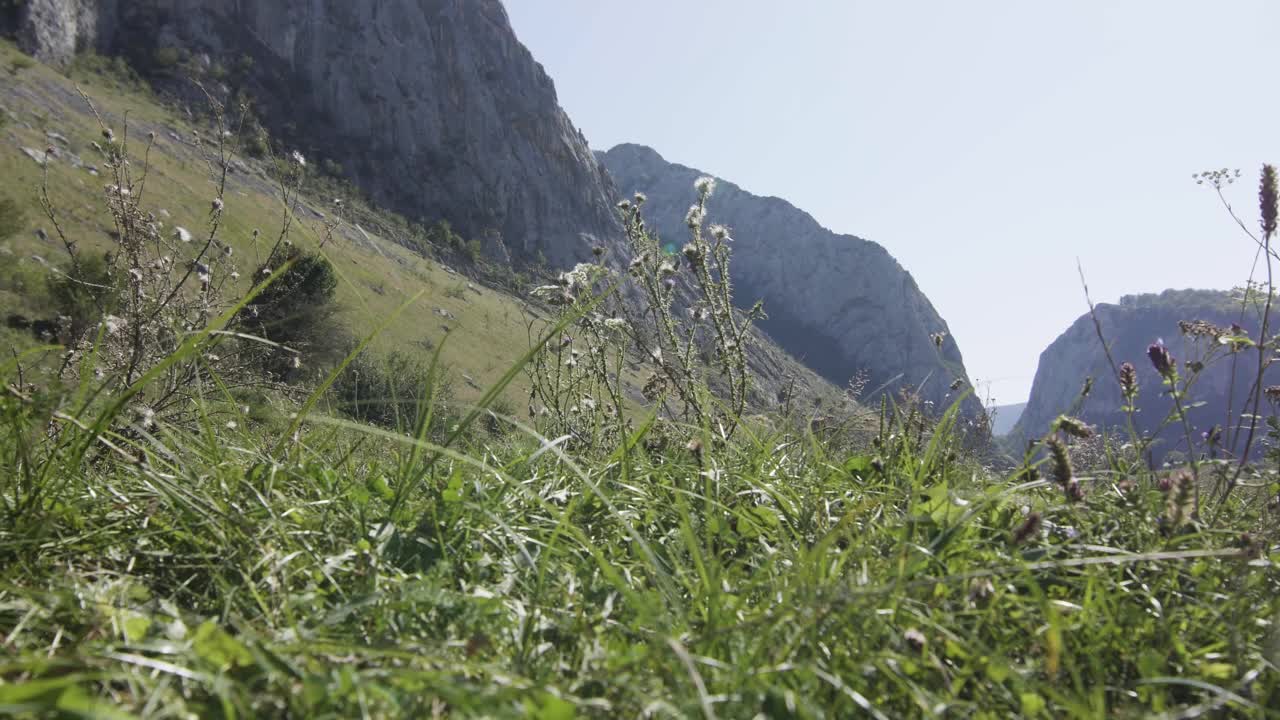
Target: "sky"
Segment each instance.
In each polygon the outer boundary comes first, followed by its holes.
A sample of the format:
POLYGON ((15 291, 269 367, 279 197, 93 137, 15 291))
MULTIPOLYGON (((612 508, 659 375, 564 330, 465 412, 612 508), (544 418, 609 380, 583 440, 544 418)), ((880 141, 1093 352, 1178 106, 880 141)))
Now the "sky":
POLYGON ((1042 351, 1087 309, 1076 265, 1082 265, 1094 302, 1116 302, 1122 295, 1174 288, 1232 288, 1249 276, 1256 248, 1233 223, 1214 193, 1190 177, 1205 169, 1240 168, 1244 177, 1224 192, 1247 224, 1256 225, 1257 172, 1262 162, 1280 162, 1280 1, 1274 0, 999 0, 787 0, 504 0, 517 34, 555 81, 561 104, 597 150, 628 141, 652 146, 668 160, 718 175, 756 194, 783 197, 831 229, 881 243, 911 273, 949 326, 980 393, 1000 404, 1025 401, 1042 351))

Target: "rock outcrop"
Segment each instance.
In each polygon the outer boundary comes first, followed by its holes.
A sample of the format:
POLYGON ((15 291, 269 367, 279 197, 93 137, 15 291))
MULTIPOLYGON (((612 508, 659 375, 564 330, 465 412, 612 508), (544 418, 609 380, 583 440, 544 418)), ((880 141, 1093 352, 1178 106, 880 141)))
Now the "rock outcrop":
MULTIPOLYGON (((957 380, 968 383, 960 352, 945 323, 912 278, 882 246, 850 235, 839 235, 819 225, 811 216, 782 199, 755 196, 722 179, 709 206, 709 220, 730 226, 734 240, 732 268, 736 300, 746 308, 761 298, 770 317, 760 326, 787 351, 839 386, 863 370, 870 375, 867 389, 894 392, 903 387, 921 388, 921 394, 941 409, 956 397, 950 386, 957 380), (943 332, 941 347, 936 347, 933 336, 943 332)), ((683 219, 693 196, 693 182, 705 172, 665 161, 657 152, 642 145, 624 144, 598 155, 620 191, 646 193, 645 217, 666 242, 680 246, 688 235, 683 219)), ((978 412, 979 403, 971 398, 965 410, 978 412)))
MULTIPOLYGON (((1146 355, 1149 345, 1161 339, 1174 357, 1184 378, 1191 372, 1184 363, 1203 359, 1211 349, 1214 353, 1188 393, 1187 408, 1194 452, 1204 452, 1202 433, 1215 426, 1225 428, 1228 441, 1237 427, 1258 368, 1256 348, 1241 351, 1233 357, 1213 336, 1201 334, 1209 329, 1203 325, 1187 335, 1180 330, 1180 321, 1202 321, 1223 330, 1238 322, 1253 340, 1258 338, 1260 313, 1252 308, 1242 316, 1240 302, 1225 292, 1200 290, 1169 290, 1162 293, 1123 297, 1119 304, 1098 304, 1095 312, 1116 364, 1130 362, 1136 367, 1139 387, 1135 428, 1138 433, 1159 435, 1154 458, 1159 460, 1171 451, 1187 454, 1186 433, 1179 423, 1158 431, 1174 406, 1171 397, 1146 355)), ((1006 441, 1009 450, 1020 452, 1027 440, 1043 436, 1057 415, 1070 412, 1101 429, 1115 431, 1127 438, 1127 423, 1119 384, 1098 338, 1093 319, 1086 313, 1041 353, 1028 404, 1006 441), (1086 378, 1094 379, 1087 397, 1080 398, 1086 378)), ((1280 366, 1267 370, 1264 386, 1280 382, 1280 366)), ((1273 311, 1271 322, 1273 332, 1280 317, 1273 311)))
POLYGON ((344 0, 337 2, 287 0, 27 0, 1 21, 24 49, 50 64, 67 63, 78 49, 123 54, 145 67, 162 49, 210 59, 210 64, 244 71, 235 81, 251 92, 267 122, 279 135, 304 145, 303 153, 332 159, 378 203, 420 220, 447 219, 466 236, 492 242, 496 233, 511 253, 531 259, 542 253, 551 264, 564 266, 589 256, 593 243, 615 244, 622 234, 613 207, 611 185, 579 132, 559 106, 552 81, 515 36, 500 0, 344 0))

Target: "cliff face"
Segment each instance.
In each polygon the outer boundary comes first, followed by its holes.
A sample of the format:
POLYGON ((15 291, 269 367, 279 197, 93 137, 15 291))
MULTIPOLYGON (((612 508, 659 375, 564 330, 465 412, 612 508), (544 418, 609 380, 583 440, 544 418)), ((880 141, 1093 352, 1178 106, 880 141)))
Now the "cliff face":
MULTIPOLYGON (((755 196, 722 179, 709 205, 709 220, 730 226, 735 243, 732 266, 736 300, 745 307, 762 298, 770 318, 760 325, 786 350, 836 384, 843 385, 862 369, 871 374, 867 391, 879 388, 895 393, 902 386, 922 387, 922 394, 942 409, 955 398, 949 386, 958 378, 968 382, 958 347, 944 322, 910 276, 882 246, 859 238, 835 233, 820 226, 811 216, 781 199, 755 196), (931 334, 948 332, 940 349, 935 347, 931 334)), ((688 233, 683 220, 693 196, 692 185, 704 172, 665 161, 658 153, 646 147, 627 144, 599 155, 621 192, 643 191, 648 199, 644 207, 647 220, 668 243, 683 244, 688 233)), ((971 399, 965 409, 976 412, 979 404, 971 399)))
POLYGON ((611 185, 582 136, 559 107, 553 83, 514 34, 500 0, 28 0, 5 23, 24 49, 49 63, 66 63, 78 49, 93 49, 148 60, 161 48, 182 48, 229 65, 246 57, 253 62, 244 83, 252 91, 269 125, 308 143, 301 149, 341 162, 347 174, 379 203, 420 220, 448 219, 466 236, 491 240, 498 235, 511 253, 531 258, 540 251, 556 266, 587 258, 594 243, 615 244, 622 234, 613 207, 611 185))
MULTIPOLYGON (((1202 320, 1224 329, 1241 320, 1239 301, 1221 291, 1166 291, 1159 295, 1125 296, 1118 305, 1104 304, 1096 307, 1097 316, 1116 363, 1130 362, 1136 367, 1140 386, 1135 423, 1138 433, 1153 433, 1172 410, 1172 399, 1146 356, 1148 345, 1162 338, 1184 377, 1189 373, 1184 362, 1201 358, 1214 346, 1219 359, 1208 363, 1189 393, 1188 408, 1195 452, 1202 451, 1201 433, 1216 425, 1231 431, 1236 425, 1258 368, 1256 348, 1240 352, 1235 358, 1236 382, 1232 383, 1232 357, 1212 339, 1181 334, 1178 322, 1202 320)), ((1071 411, 1078 400, 1086 376, 1094 379, 1090 394, 1080 402, 1075 414, 1090 424, 1127 433, 1121 391, 1100 344, 1092 319, 1085 313, 1041 354, 1027 407, 1009 436, 1009 450, 1021 450, 1027 440, 1042 436, 1057 415, 1071 411)), ((1158 460, 1170 451, 1187 452, 1184 430, 1179 425, 1160 432, 1156 453, 1158 460)), ((1257 339, 1260 313, 1250 310, 1241 324, 1251 338, 1257 339)), ((1264 386, 1280 382, 1280 365, 1265 372, 1264 386)), ((1274 312, 1271 321, 1273 330, 1278 319, 1274 312)))

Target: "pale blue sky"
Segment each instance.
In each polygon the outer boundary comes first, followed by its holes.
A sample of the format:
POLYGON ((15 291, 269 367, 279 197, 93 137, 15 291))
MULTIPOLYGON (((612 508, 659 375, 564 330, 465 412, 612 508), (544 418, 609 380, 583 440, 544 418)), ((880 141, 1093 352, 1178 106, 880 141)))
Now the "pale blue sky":
POLYGON ((1210 194, 1191 180, 1193 171, 1240 166, 1246 177, 1230 193, 1247 218, 1256 218, 1256 170, 1263 161, 1280 162, 1280 0, 853 1, 827 0, 505 0, 517 33, 554 79, 562 104, 596 149, 632 141, 652 146, 670 160, 715 173, 757 194, 783 196, 832 229, 880 242, 909 270, 949 324, 975 381, 988 382, 998 403, 1024 401, 1041 351, 1086 309, 1076 272, 1076 257, 1083 263, 1095 301, 1115 302, 1122 294, 1188 287, 1228 288, 1245 280, 1254 252, 1210 194))

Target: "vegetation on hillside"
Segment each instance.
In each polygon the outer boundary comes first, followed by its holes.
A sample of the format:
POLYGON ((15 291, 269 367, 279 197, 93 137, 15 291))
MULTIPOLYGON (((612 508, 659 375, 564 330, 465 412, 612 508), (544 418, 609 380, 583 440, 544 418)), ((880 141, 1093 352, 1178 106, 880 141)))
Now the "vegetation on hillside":
MULTIPOLYGON (((386 306, 328 357, 317 349, 335 334, 335 312, 359 265, 336 254, 331 221, 313 238, 296 230, 293 181, 280 183, 286 209, 268 243, 236 219, 243 199, 215 180, 188 228, 163 226, 151 192, 174 165, 152 166, 123 126, 104 116, 98 135, 107 187, 100 198, 114 229, 108 254, 82 247, 54 165, 43 164, 45 218, 68 261, 47 267, 83 315, 0 362, 0 712, 21 717, 909 717, 1273 716, 1280 701, 1280 590, 1275 457, 1215 484, 1207 462, 1153 471, 1132 438, 1087 475, 1073 465, 1072 447, 1094 433, 1073 417, 1060 418, 1015 472, 1003 477, 981 464, 954 406, 938 414, 910 396, 882 403, 874 433, 862 443, 835 427, 747 414, 746 321, 732 312, 727 231, 702 227, 710 185, 691 188, 690 241, 678 257, 659 256, 634 204, 623 208, 639 263, 624 277, 588 263, 538 291, 560 311, 523 328, 529 337, 467 403, 457 401, 444 369, 455 335, 445 332, 419 361, 394 329, 414 301, 386 306), (647 345, 651 378, 639 413, 623 409, 625 358, 613 333, 647 345), (605 315, 625 287, 644 303, 634 317, 605 315), (527 419, 505 397, 522 380, 533 396, 527 419), (684 281, 699 300, 676 312, 672 293, 684 281), (387 336, 401 355, 367 353, 387 336), (235 262, 254 257, 244 278, 235 262)), ((1178 403, 1193 401, 1175 365, 1156 348, 1149 359, 1178 403)), ((1262 197, 1265 247, 1276 232, 1274 174, 1262 197)), ((1251 349, 1272 347, 1265 332, 1251 349)))

